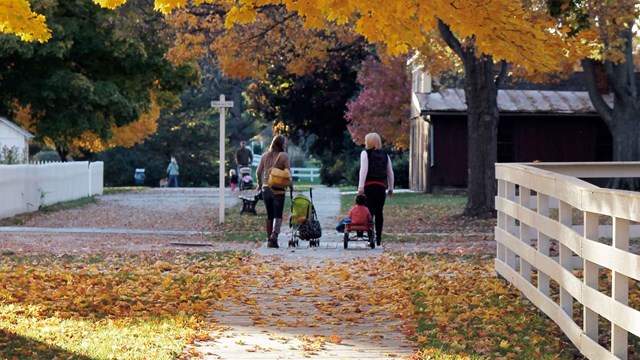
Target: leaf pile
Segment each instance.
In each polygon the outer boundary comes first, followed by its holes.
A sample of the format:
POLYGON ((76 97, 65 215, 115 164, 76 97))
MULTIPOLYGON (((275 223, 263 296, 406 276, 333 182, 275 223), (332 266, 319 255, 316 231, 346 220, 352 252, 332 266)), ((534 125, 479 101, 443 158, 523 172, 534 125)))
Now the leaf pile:
POLYGON ((572 359, 577 351, 556 325, 530 302, 522 299, 519 291, 498 279, 493 268, 493 258, 489 256, 477 257, 426 257, 421 260, 424 271, 418 275, 415 294, 416 315, 418 323, 415 336, 422 348, 418 358, 429 359, 472 358, 530 359, 537 358, 551 358, 572 359))
POLYGON ((203 329, 206 316, 218 305, 224 294, 233 290, 227 281, 233 270, 242 265, 242 257, 237 252, 219 255, 173 255, 169 254, 136 256, 112 255, 101 257, 43 257, 21 258, 4 256, 0 265, 0 329, 4 329, 0 335, 0 358, 49 358, 61 352, 67 356, 86 356, 91 358, 170 359, 179 354, 185 344, 207 336, 203 329))

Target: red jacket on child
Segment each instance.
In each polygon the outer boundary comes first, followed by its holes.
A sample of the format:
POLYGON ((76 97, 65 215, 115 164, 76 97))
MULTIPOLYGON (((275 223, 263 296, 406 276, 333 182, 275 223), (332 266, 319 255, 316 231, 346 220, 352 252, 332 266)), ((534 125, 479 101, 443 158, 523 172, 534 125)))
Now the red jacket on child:
POLYGON ((351 220, 351 224, 361 224, 366 225, 373 219, 367 207, 363 205, 354 205, 349 212, 348 216, 351 220))

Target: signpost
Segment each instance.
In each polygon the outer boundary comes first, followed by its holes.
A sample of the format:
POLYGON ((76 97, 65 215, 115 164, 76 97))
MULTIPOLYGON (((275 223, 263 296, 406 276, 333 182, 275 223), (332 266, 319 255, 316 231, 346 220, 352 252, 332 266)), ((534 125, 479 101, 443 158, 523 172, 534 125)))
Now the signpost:
POLYGON ((225 198, 225 123, 225 109, 233 107, 233 101, 225 101, 225 95, 221 93, 219 101, 212 101, 210 107, 217 108, 220 114, 219 149, 220 156, 219 169, 219 219, 220 224, 224 224, 225 198))

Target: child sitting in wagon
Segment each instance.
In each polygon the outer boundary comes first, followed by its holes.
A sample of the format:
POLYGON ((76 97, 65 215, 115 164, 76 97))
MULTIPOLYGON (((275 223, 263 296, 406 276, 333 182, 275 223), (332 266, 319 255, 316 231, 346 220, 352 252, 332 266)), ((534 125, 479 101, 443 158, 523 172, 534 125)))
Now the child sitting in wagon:
MULTIPOLYGON (((350 226, 361 226, 366 229, 372 222, 372 217, 369 210, 366 206, 366 196, 363 194, 358 194, 355 198, 355 205, 350 209, 349 214, 347 218, 341 220, 336 229, 339 232, 344 232, 345 226, 346 224, 350 224, 350 226)), ((358 236, 361 236, 360 231, 359 232, 358 236)))

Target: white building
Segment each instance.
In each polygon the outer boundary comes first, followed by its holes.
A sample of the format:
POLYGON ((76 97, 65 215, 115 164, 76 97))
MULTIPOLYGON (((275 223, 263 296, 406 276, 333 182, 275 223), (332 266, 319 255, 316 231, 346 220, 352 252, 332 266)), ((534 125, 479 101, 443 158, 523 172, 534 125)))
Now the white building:
POLYGON ((35 136, 14 123, 3 117, 0 117, 0 163, 28 163, 28 146, 29 140, 33 139, 35 136))

